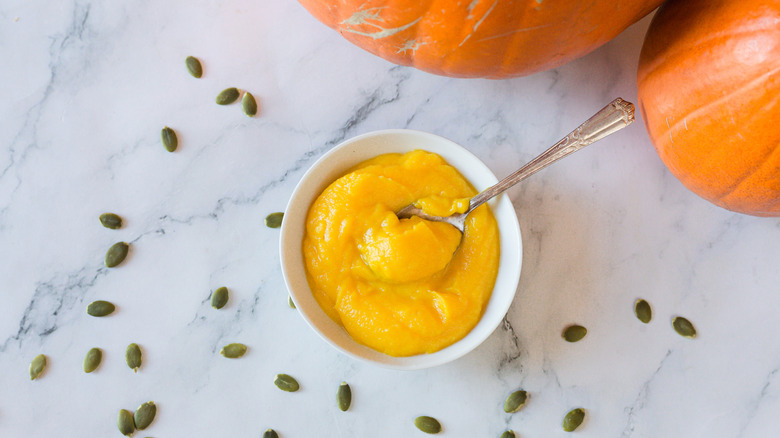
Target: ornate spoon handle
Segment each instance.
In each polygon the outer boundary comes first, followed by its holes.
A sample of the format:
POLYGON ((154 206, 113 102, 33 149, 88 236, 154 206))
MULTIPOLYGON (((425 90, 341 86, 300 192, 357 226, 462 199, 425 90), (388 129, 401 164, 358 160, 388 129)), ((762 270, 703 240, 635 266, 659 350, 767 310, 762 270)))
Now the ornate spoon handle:
POLYGON ((634 120, 634 105, 620 98, 617 98, 543 153, 513 173, 503 179, 493 186, 483 191, 471 199, 469 208, 465 215, 485 202, 540 170, 561 159, 631 124, 634 120))

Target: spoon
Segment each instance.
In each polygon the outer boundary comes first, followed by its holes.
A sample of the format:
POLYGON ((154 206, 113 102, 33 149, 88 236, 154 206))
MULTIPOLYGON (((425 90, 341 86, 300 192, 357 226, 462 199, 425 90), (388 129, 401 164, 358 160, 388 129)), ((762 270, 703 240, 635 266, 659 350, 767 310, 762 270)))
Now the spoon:
POLYGON ((468 214, 484 203, 540 170, 565 157, 631 124, 634 120, 634 105, 618 97, 547 150, 513 173, 470 199, 469 206, 465 212, 442 217, 428 214, 411 204, 399 210, 396 214, 401 219, 417 216, 426 220, 448 223, 465 233, 465 221, 468 214))

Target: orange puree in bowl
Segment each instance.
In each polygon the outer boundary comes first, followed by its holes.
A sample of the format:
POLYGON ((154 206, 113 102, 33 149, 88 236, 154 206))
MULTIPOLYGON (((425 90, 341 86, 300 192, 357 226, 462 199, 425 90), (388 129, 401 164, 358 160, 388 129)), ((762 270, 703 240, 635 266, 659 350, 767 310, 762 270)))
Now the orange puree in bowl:
POLYGON ((436 154, 418 150, 404 154, 385 154, 362 163, 327 187, 309 209, 303 246, 308 282, 316 300, 329 317, 343 326, 356 341, 391 356, 407 356, 437 351, 463 338, 478 322, 490 297, 497 273, 499 257, 499 235, 496 221, 488 206, 484 204, 468 216, 465 236, 448 224, 427 221, 416 217, 399 221, 394 212, 411 203, 434 215, 446 215, 467 210, 469 198, 477 191, 452 167, 436 154))

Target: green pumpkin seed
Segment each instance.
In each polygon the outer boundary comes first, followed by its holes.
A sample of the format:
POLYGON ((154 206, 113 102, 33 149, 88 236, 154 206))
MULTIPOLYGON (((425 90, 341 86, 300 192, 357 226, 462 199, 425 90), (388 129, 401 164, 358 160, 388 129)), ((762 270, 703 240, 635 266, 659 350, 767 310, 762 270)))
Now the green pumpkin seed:
POLYGON ((226 305, 228 301, 229 297, 229 290, 225 287, 221 287, 217 289, 212 293, 211 302, 211 306, 216 309, 220 309, 226 305))
POLYGON ((288 306, 293 309, 296 309, 295 303, 293 302, 292 297, 288 295, 288 306))
POLYGON ((577 429, 582 423, 584 419, 585 415, 585 410, 581 408, 577 408, 568 412, 565 416, 563 420, 563 430, 567 432, 571 432, 577 429))
POLYGON ((347 411, 351 405, 352 395, 350 386, 346 382, 342 382, 339 387, 337 391, 337 402, 338 408, 342 411, 347 411))
POLYGON ((97 317, 101 317, 109 315, 115 311, 115 305, 109 301, 98 300, 91 303, 87 306, 87 313, 92 316, 97 317))
POLYGON ((265 223, 267 227, 272 228, 278 228, 281 226, 284 214, 283 212, 276 212, 268 215, 265 219, 265 223))
POLYGON ((428 416, 419 416, 413 421, 416 427, 423 432, 430 434, 438 434, 442 429, 439 421, 432 417, 428 416))
POLYGON ((161 140, 164 147, 168 152, 173 152, 177 149, 178 145, 178 139, 176 133, 172 129, 165 125, 161 132, 161 140))
POLYGON ((507 413, 514 413, 521 409, 525 404, 527 400, 527 392, 523 390, 519 390, 510 394, 505 401, 504 406, 504 411, 507 413))
POLYGON ((85 373, 90 373, 96 370, 100 364, 102 360, 102 350, 98 348, 93 348, 88 351, 85 357, 83 363, 83 368, 85 373))
POLYGON ((682 336, 688 338, 692 339, 696 337, 697 333, 695 328, 691 322, 687 319, 680 316, 678 316, 673 319, 673 327, 676 332, 682 336))
POLYGON ((242 101, 242 108, 244 112, 248 117, 252 117, 256 115, 258 107, 255 99, 253 95, 249 92, 245 92, 242 101))
POLYGON ((278 388, 284 391, 291 392, 296 392, 299 388, 299 384, 296 379, 286 374, 277 374, 275 378, 274 383, 278 388))
POLYGON ((114 213, 104 213, 99 216, 100 223, 105 227, 111 229, 117 229, 121 228, 122 224, 122 218, 114 213))
POLYGON ((185 60, 185 64, 189 73, 196 78, 201 78, 203 73, 202 69, 202 65, 198 59, 192 56, 188 56, 185 60))
POLYGON ((31 380, 35 380, 41 376, 45 370, 47 363, 47 359, 45 355, 39 354, 32 360, 29 368, 30 378, 31 380))
POLYGON ((126 436, 132 435, 135 431, 135 426, 133 416, 131 412, 125 409, 120 409, 118 416, 117 423, 118 428, 121 433, 126 436))
POLYGON ((132 343, 127 347, 125 357, 127 365, 135 372, 141 367, 142 363, 142 352, 139 346, 134 343, 132 343))
POLYGON ((238 99, 240 93, 237 88, 232 87, 224 90, 220 92, 216 98, 216 103, 220 105, 226 105, 230 104, 234 102, 238 99))
POLYGON ((650 322, 652 317, 652 310, 649 304, 646 300, 642 299, 638 299, 635 303, 635 313, 637 318, 642 322, 646 324, 650 322))
POLYGON ((264 438, 278 438, 278 434, 272 429, 268 429, 264 432, 263 437, 264 438))
POLYGON ((585 337, 587 333, 587 329, 585 327, 578 325, 572 325, 567 327, 562 334, 562 336, 566 341, 571 342, 576 342, 580 340, 585 337))
POLYGON ((516 438, 516 436, 513 430, 507 430, 501 434, 500 438, 516 438))
POLYGON ((224 357, 233 359, 242 357, 247 351, 247 346, 243 344, 239 343, 232 343, 223 347, 220 353, 224 357))
POLYGON ((124 261, 128 253, 129 248, 129 244, 124 242, 117 242, 109 248, 105 256, 104 262, 105 266, 110 268, 115 267, 124 261))
POLYGON ((135 426, 138 430, 143 430, 147 428, 153 421, 156 415, 157 408, 153 401, 149 401, 139 406, 135 412, 133 417, 135 426))

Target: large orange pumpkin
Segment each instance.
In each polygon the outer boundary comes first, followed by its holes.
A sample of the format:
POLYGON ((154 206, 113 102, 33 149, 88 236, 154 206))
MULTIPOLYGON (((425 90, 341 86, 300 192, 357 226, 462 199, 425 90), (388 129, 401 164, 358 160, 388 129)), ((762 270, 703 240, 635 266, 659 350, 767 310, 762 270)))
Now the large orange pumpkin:
POLYGON ((641 52, 638 70, 638 102, 651 140, 668 169, 687 187, 705 199, 730 210, 758 216, 780 216, 780 0, 672 0, 662 6, 651 23, 641 52))
POLYGON ((500 78, 525 75, 553 68, 586 54, 602 45, 661 4, 663 0, 370 0, 299 0, 302 5, 318 19, 358 46, 397 64, 413 66, 424 71, 447 76, 500 78))

